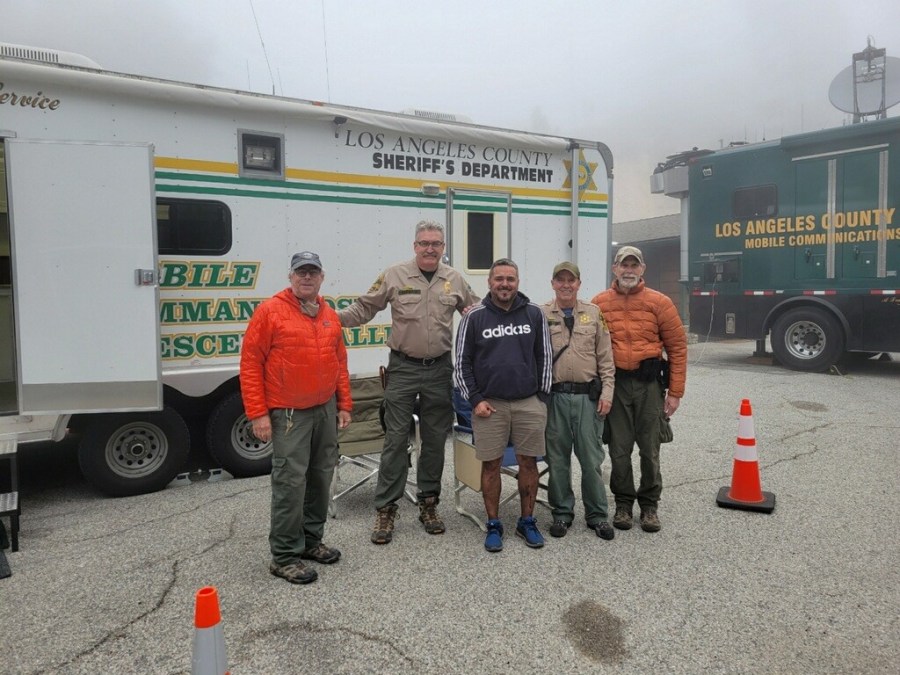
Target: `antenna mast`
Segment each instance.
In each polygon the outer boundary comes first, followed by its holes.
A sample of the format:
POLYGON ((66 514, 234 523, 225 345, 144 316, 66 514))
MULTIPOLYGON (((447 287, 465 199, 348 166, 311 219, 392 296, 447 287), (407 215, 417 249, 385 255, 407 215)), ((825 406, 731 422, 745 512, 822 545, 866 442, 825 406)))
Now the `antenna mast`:
POLYGON ((863 51, 853 54, 852 61, 853 70, 854 124, 864 120, 868 114, 874 114, 876 119, 886 119, 886 99, 885 95, 886 75, 886 48, 877 49, 873 45, 873 40, 870 35, 867 39, 867 46, 863 51), (877 110, 869 112, 859 110, 859 91, 861 87, 877 91, 880 85, 880 103, 877 110))
POLYGON ((874 46, 873 38, 869 35, 865 49, 852 55, 851 65, 839 72, 832 81, 829 90, 829 99, 836 108, 853 116, 853 123, 863 122, 869 119, 886 119, 887 109, 900 102, 900 59, 886 56, 886 49, 879 49, 874 46))
POLYGON ((249 2, 254 19, 258 35, 264 55, 270 79, 272 90, 272 94, 275 95, 275 88, 274 79, 266 48, 264 43, 255 9, 253 4, 253 0, 248 0, 249 2))

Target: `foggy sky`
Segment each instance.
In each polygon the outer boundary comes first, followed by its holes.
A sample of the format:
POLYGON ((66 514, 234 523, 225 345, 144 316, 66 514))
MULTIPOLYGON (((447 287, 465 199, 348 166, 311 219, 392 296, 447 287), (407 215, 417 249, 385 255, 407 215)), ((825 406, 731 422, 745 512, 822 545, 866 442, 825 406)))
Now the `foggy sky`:
POLYGON ((868 35, 891 56, 900 57, 900 3, 896 0, 801 0, 669 1, 455 0, 448 2, 397 0, 155 0, 0 0, 0 41, 78 52, 111 70, 227 87, 392 111, 415 107, 462 114, 479 123, 602 141, 611 147, 615 161, 614 218, 616 222, 677 212, 678 201, 649 193, 649 175, 666 156, 695 147, 715 149, 732 141, 756 141, 843 124, 849 118, 828 103, 828 84, 867 43, 868 35))

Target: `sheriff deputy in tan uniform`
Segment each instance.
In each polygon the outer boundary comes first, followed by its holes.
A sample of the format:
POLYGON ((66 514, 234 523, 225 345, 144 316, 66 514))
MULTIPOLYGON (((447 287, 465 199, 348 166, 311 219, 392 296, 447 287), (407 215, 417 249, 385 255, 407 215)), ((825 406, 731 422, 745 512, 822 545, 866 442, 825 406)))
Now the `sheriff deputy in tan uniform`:
POLYGON ((415 228, 414 259, 391 266, 378 277, 366 294, 358 297, 352 305, 338 312, 343 326, 351 327, 365 324, 390 303, 392 322, 387 345, 391 349, 385 393, 385 438, 375 497, 376 519, 371 539, 374 544, 387 544, 392 540, 397 504, 404 491, 409 469, 407 453, 409 428, 418 397, 421 446, 417 469, 417 480, 420 520, 429 534, 441 534, 446 529, 436 510, 440 496, 446 438, 452 422, 452 363, 451 354, 453 315, 480 301, 460 273, 441 262, 445 243, 443 226, 433 221, 420 221, 415 228))
POLYGON ((549 328, 553 353, 553 378, 546 430, 546 458, 550 471, 548 494, 554 520, 549 530, 552 537, 563 537, 573 522, 575 501, 571 483, 571 459, 573 447, 582 469, 581 487, 587 527, 604 540, 614 539, 614 531, 608 520, 608 502, 601 472, 604 455, 601 439, 605 417, 612 407, 615 381, 615 371, 610 334, 602 315, 595 305, 578 300, 577 293, 581 284, 579 267, 571 262, 560 262, 553 270, 551 284, 556 298, 542 306, 549 328))

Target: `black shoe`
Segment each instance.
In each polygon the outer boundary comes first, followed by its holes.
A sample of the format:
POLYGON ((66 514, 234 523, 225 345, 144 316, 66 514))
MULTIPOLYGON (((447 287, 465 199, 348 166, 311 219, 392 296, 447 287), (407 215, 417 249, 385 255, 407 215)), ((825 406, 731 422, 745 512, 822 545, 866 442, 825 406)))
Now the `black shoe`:
POLYGON ((597 536, 605 540, 610 540, 614 539, 615 531, 608 521, 600 521, 593 524, 588 523, 587 525, 588 529, 594 530, 597 536))
POLYGON ((571 525, 571 523, 560 520, 556 520, 549 528, 549 534, 553 537, 557 538, 561 538, 565 536, 568 530, 571 525))

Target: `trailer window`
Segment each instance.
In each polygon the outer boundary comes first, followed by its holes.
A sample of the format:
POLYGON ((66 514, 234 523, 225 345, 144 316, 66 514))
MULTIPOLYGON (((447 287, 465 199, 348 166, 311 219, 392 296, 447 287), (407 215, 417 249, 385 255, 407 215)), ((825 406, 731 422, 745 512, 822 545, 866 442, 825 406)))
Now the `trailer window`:
POLYGON ((733 197, 733 217, 736 221, 762 217, 772 217, 777 215, 777 188, 775 184, 735 189, 733 197))
POLYGON ((224 203, 213 201, 185 199, 157 198, 157 224, 159 253, 170 255, 223 255, 230 250, 232 243, 232 228, 230 211, 224 203))
POLYGON ((238 163, 240 177, 279 179, 284 179, 284 136, 279 134, 269 134, 242 130, 238 130, 239 142, 239 153, 238 163))
POLYGON ((483 213, 469 212, 467 216, 466 249, 466 270, 489 270, 494 259, 494 216, 490 213, 483 213))

